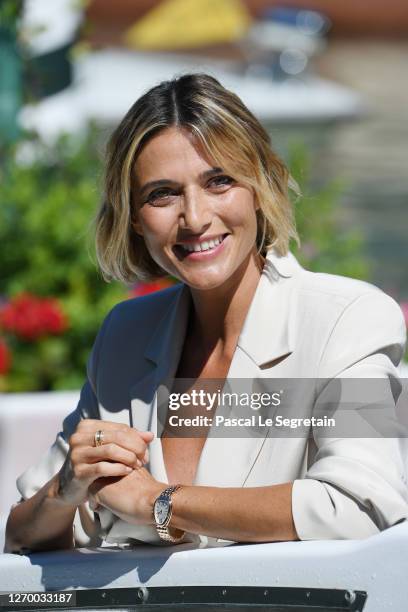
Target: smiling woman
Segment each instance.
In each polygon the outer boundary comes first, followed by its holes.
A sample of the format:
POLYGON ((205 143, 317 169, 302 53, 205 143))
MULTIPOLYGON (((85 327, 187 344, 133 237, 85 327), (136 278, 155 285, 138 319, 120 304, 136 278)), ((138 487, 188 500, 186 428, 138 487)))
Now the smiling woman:
POLYGON ((271 149, 269 135, 235 94, 226 90, 211 76, 198 74, 185 76, 159 85, 140 98, 129 111, 111 138, 107 160, 106 199, 98 215, 97 244, 100 265, 106 279, 119 278, 126 282, 133 282, 135 277, 149 279, 163 275, 164 268, 149 251, 145 236, 133 236, 134 244, 127 239, 131 214, 135 220, 139 212, 143 215, 148 207, 180 207, 180 197, 188 204, 186 214, 182 219, 179 234, 202 234, 203 218, 193 219, 194 227, 188 227, 191 216, 195 213, 194 200, 205 194, 209 196, 222 195, 234 186, 232 197, 254 201, 256 213, 256 242, 258 252, 264 256, 270 246, 274 246, 279 254, 286 255, 291 237, 299 243, 295 227, 293 211, 288 196, 288 187, 299 193, 297 185, 282 162, 271 149), (183 233, 183 223, 188 226, 183 233))
MULTIPOLYGON (((209 289, 219 287, 223 279, 232 279, 234 274, 242 275, 241 267, 254 248, 257 232, 256 210, 260 208, 254 198, 252 190, 242 184, 238 180, 224 174, 222 168, 213 168, 210 162, 198 148, 189 132, 175 127, 166 130, 151 140, 145 147, 138 158, 135 169, 136 180, 135 199, 137 219, 132 226, 142 236, 152 258, 162 269, 183 281, 192 288, 209 289), (156 180, 152 180, 159 170, 163 176, 169 176, 173 179, 158 179, 162 186, 155 189, 156 180)), ((252 253, 253 267, 256 261, 256 253, 252 253)))
POLYGON ((408 518, 408 497, 403 450, 398 438, 401 427, 395 416, 395 405, 402 388, 397 374, 405 343, 405 324, 399 305, 377 287, 359 280, 304 270, 289 249, 290 239, 298 240, 288 190, 298 191, 286 168, 272 150, 267 133, 240 100, 209 75, 192 74, 159 84, 135 103, 114 132, 108 148, 105 197, 96 219, 96 240, 99 265, 107 281, 113 278, 128 282, 173 274, 181 283, 157 293, 118 304, 105 318, 88 361, 87 377, 77 409, 66 418, 55 443, 40 463, 28 469, 16 482, 23 499, 12 508, 7 526, 6 549, 12 551, 49 549, 88 544, 145 542, 156 543, 294 540, 364 538, 408 518), (359 401, 366 410, 350 410, 350 388, 339 384, 343 378, 370 382, 359 387, 359 401), (384 421, 366 419, 370 407, 381 408, 384 421), (380 378, 381 388, 373 394, 372 378, 380 378), (178 397, 177 414, 169 400, 178 397))

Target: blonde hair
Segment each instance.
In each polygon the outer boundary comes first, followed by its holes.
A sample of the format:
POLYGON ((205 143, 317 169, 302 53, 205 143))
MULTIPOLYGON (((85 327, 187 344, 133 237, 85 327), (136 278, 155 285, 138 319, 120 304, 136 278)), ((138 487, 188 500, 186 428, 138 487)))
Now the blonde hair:
POLYGON ((138 280, 151 280, 168 274, 150 256, 143 238, 134 230, 132 223, 135 219, 132 194, 133 179, 132 174, 137 157, 146 143, 164 129, 175 126, 189 130, 216 164, 244 185, 252 189, 260 207, 257 213, 258 228, 256 242, 258 253, 264 256, 273 246, 280 255, 287 254, 291 237, 300 245, 300 241, 296 230, 293 207, 289 198, 289 188, 299 195, 299 188, 284 164, 271 148, 269 135, 252 113, 245 106, 238 96, 226 89, 214 78, 205 74, 187 74, 169 81, 163 82, 149 91, 135 102, 111 136, 107 149, 105 180, 105 195, 95 220, 96 228, 96 254, 103 277, 108 281, 115 279, 130 284, 138 280))

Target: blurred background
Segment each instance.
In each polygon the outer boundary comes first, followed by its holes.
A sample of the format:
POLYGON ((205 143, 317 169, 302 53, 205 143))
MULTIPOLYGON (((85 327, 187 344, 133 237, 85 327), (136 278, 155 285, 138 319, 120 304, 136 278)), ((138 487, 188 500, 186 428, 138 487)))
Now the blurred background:
POLYGON ((408 74, 408 8, 405 0, 358 2, 348 0, 133 0, 1 0, 0 11, 0 392, 78 390, 84 382, 86 361, 99 325, 114 303, 161 288, 174 280, 131 286, 104 282, 96 267, 91 223, 100 199, 104 146, 108 135, 132 103, 151 86, 174 75, 194 71, 207 71, 237 93, 268 129, 274 147, 287 162, 304 195, 294 203, 302 247, 293 251, 308 269, 361 278, 378 285, 400 303, 408 320, 408 74))

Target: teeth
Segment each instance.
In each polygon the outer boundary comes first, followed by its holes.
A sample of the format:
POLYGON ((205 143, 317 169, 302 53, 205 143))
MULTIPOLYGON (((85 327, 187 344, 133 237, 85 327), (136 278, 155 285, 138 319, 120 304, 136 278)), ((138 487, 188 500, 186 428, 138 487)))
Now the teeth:
POLYGON ((188 244, 184 244, 180 245, 183 249, 189 252, 197 252, 206 251, 211 249, 221 244, 222 240, 222 235, 220 237, 207 241, 188 244))

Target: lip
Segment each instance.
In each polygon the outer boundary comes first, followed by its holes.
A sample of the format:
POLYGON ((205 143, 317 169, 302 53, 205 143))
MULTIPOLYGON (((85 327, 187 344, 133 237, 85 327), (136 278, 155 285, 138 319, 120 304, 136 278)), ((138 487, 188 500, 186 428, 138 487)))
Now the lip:
POLYGON ((224 237, 228 234, 226 233, 220 233, 216 234, 203 236, 198 237, 200 238, 189 238, 176 243, 178 247, 179 246, 184 244, 201 243, 210 241, 220 237, 224 237))
MULTIPOLYGON (((230 234, 222 234, 223 238, 222 242, 217 246, 212 249, 205 251, 197 251, 189 252, 183 249, 181 243, 177 243, 173 248, 173 250, 178 258, 182 261, 186 259, 193 261, 205 261, 217 256, 220 254, 225 247, 225 243, 227 240, 230 234)), ((183 241, 183 244, 198 242, 205 242, 212 239, 216 238, 220 236, 220 234, 215 235, 206 237, 201 240, 197 241, 197 239, 187 240, 183 241)))

